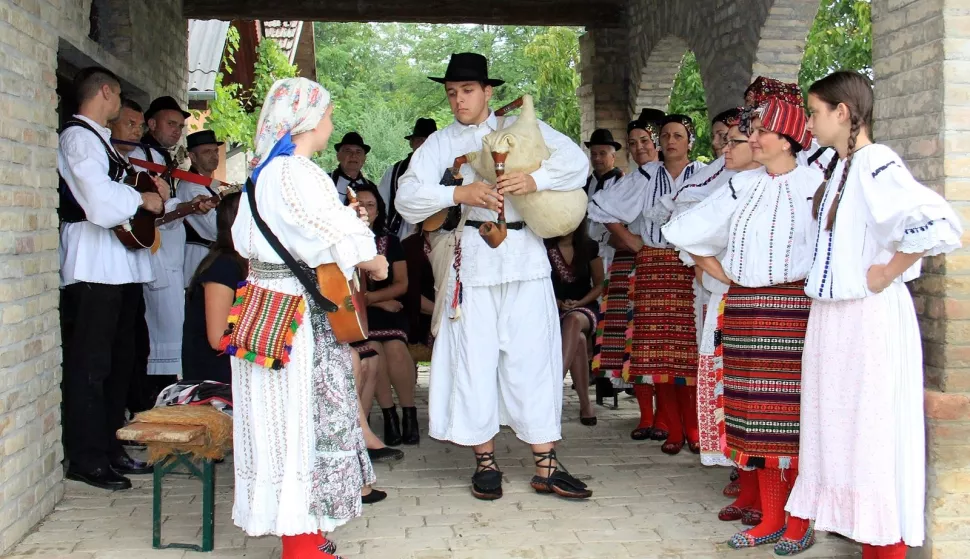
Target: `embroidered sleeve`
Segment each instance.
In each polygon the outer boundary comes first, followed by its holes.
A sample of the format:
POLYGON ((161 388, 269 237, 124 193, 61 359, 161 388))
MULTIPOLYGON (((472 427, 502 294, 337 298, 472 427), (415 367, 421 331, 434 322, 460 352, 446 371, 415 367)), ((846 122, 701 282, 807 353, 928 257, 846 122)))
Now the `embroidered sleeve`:
POLYGON ((280 193, 283 203, 281 214, 283 221, 297 229, 289 243, 280 236, 282 241, 301 259, 309 265, 314 266, 330 261, 336 262, 346 273, 361 262, 369 260, 376 256, 376 248, 373 234, 352 209, 340 203, 335 187, 325 174, 308 161, 291 158, 281 163, 280 193))
POLYGON ((633 173, 624 177, 609 188, 601 190, 591 197, 588 207, 588 216, 591 221, 602 223, 619 223, 630 224, 639 217, 646 203, 647 189, 643 181, 638 179, 640 173, 633 173))
POLYGON ((889 249, 907 253, 926 253, 930 256, 952 251, 961 246, 962 227, 958 218, 950 205, 943 197, 915 180, 898 156, 885 146, 871 146, 868 169, 861 169, 861 178, 864 197, 869 209, 871 222, 876 238, 889 249))
POLYGON ((579 146, 566 136, 540 121, 539 126, 543 139, 551 152, 551 156, 541 164, 540 168, 531 174, 536 183, 537 190, 554 190, 567 191, 581 188, 584 184, 589 171, 589 161, 579 146))
POLYGON ((454 206, 454 186, 445 186, 440 184, 445 170, 453 165, 454 160, 446 161, 447 156, 441 146, 441 137, 447 135, 449 130, 445 129, 430 136, 423 145, 416 150, 412 158, 408 169, 398 182, 398 191, 395 197, 395 208, 408 223, 419 223, 442 209, 454 206))
POLYGON ((662 229, 664 237, 675 246, 688 253, 700 256, 715 256, 722 252, 728 245, 731 220, 740 200, 736 195, 737 188, 733 187, 733 180, 720 188, 704 200, 690 209, 672 218, 662 229))

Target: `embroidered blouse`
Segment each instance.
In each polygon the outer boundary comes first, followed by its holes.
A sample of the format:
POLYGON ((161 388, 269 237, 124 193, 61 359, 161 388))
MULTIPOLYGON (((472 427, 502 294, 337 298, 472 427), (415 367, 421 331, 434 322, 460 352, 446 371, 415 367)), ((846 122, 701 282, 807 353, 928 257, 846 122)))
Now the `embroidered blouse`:
POLYGON ((738 173, 723 187, 693 208, 671 219, 662 231, 668 240, 682 250, 700 256, 717 256, 723 252, 722 264, 725 274, 735 283, 748 287, 757 287, 794 282, 805 278, 811 265, 814 242, 814 226, 811 209, 813 195, 821 181, 822 173, 809 167, 797 166, 794 170, 783 175, 772 175, 763 168, 738 173))
MULTIPOLYGON (((872 295, 867 286, 866 274, 871 265, 888 263, 895 252, 937 254, 947 253, 961 246, 962 227, 954 211, 943 197, 916 181, 897 154, 885 145, 873 144, 860 149, 853 157, 839 207, 833 231, 825 231, 824 226, 843 172, 845 161, 840 161, 826 187, 821 208, 813 232, 813 242, 817 239, 813 263, 806 286, 806 293, 812 298, 838 300, 857 299, 872 295)), ((907 282, 920 276, 920 261, 897 278, 896 282, 907 282)))
MULTIPOLYGON (((270 229, 294 257, 312 267, 335 262, 349 280, 356 265, 375 257, 377 253, 373 232, 357 216, 354 210, 341 204, 331 178, 309 159, 301 156, 280 156, 271 161, 260 174, 255 193, 259 213, 270 229)), ((257 228, 251 212, 247 195, 243 193, 232 229, 234 247, 245 258, 280 264, 282 261, 257 228)))
POLYGON ((669 218, 671 212, 661 202, 662 198, 678 191, 685 181, 705 166, 701 162, 691 162, 683 171, 679 177, 672 177, 661 162, 653 162, 640 167, 634 172, 626 176, 610 188, 601 191, 592 196, 588 208, 589 220, 601 223, 623 223, 629 225, 629 232, 641 236, 645 245, 656 248, 666 248, 670 245, 661 233, 661 227, 669 218))

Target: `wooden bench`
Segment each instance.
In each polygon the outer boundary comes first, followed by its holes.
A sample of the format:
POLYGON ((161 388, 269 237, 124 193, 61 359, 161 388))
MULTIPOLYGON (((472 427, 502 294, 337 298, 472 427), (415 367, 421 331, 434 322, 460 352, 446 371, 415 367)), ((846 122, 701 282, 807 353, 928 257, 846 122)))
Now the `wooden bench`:
POLYGON ((206 552, 212 551, 214 543, 214 465, 212 460, 203 460, 197 464, 189 453, 179 451, 179 447, 200 446, 205 437, 207 428, 200 426, 134 422, 117 431, 117 437, 121 440, 130 440, 150 445, 155 443, 173 447, 176 451, 154 464, 153 483, 153 523, 152 546, 156 549, 175 548, 206 552), (184 465, 184 472, 202 481, 202 545, 182 543, 161 544, 162 506, 163 497, 162 493, 164 477, 184 465))

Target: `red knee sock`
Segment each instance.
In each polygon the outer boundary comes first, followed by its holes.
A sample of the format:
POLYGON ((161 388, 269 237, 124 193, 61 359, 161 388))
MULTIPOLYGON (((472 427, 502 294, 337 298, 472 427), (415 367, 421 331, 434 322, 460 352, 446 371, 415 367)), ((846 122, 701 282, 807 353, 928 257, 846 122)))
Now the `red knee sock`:
POLYGON ((750 509, 761 510, 756 506, 760 504, 760 495, 757 471, 753 470, 749 471, 739 470, 739 477, 738 482, 740 486, 740 493, 733 503, 730 505, 741 509, 750 509))
MULTIPOLYGON (((804 537, 810 526, 810 520, 789 515, 786 527, 786 531, 782 538, 794 541, 799 541, 804 537)), ((784 473, 785 483, 789 493, 793 487, 797 476, 797 469, 790 469, 784 473)))
POLYGON ((760 491, 762 510, 762 520, 759 525, 747 531, 748 534, 755 538, 763 537, 781 530, 785 525, 786 513, 784 509, 789 493, 788 484, 782 477, 782 472, 778 469, 758 469, 757 474, 760 491))
POLYGON ((908 549, 903 541, 894 544, 886 546, 874 546, 867 544, 863 544, 863 559, 905 559, 908 549))
POLYGON ((320 551, 319 546, 320 533, 314 533, 312 534, 302 534, 294 536, 282 536, 282 552, 281 559, 333 559, 335 556, 320 551))
POLYGON ((634 393, 640 409, 640 420, 637 429, 647 429, 654 426, 654 389, 653 385, 645 384, 634 384, 634 393))
POLYGON ((666 420, 668 434, 667 443, 682 443, 684 440, 684 432, 679 405, 675 388, 673 384, 659 384, 654 387, 658 398, 658 407, 662 412, 661 416, 666 420))
POLYGON ((669 432, 669 427, 670 423, 667 416, 667 402, 669 398, 669 394, 662 394, 662 385, 657 385, 653 388, 656 395, 656 407, 654 427, 656 429, 669 432))
POLYGON ((689 442, 697 444, 699 440, 698 417, 697 411, 696 386, 676 385, 675 390, 681 419, 684 425, 686 437, 689 442))

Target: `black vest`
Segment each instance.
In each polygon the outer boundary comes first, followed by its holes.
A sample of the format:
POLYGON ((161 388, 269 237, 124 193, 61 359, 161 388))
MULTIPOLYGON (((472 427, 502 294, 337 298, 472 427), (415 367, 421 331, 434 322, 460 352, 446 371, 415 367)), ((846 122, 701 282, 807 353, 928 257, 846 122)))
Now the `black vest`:
POLYGON ((623 176, 623 172, 618 168, 615 167, 599 178, 596 178, 595 173, 593 173, 589 176, 584 189, 587 195, 591 196, 601 190, 606 182, 614 177, 618 178, 623 176), (595 182, 595 188, 594 185, 594 180, 595 182))
MULTIPOLYGON (((70 128, 78 126, 87 129, 102 143, 108 158, 108 177, 115 182, 120 182, 128 171, 129 165, 104 139, 96 130, 85 121, 78 119, 70 119, 64 125, 59 133, 63 132, 70 128)), ((58 215, 60 223, 74 223, 87 221, 86 215, 83 209, 76 200, 65 180, 59 175, 59 200, 58 215)))
POLYGON ((399 180, 402 175, 408 170, 413 153, 411 153, 403 160, 396 163, 393 168, 391 179, 389 197, 386 210, 387 215, 388 229, 392 235, 397 236, 403 219, 396 209, 394 204, 399 180))

